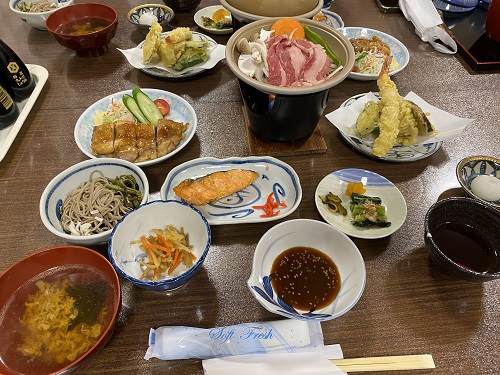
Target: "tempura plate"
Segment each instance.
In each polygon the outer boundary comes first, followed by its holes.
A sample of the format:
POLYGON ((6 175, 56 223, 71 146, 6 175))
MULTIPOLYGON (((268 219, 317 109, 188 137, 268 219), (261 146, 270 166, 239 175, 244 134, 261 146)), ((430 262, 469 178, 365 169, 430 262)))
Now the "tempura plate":
MULTIPOLYGON (((349 39, 354 38, 363 38, 370 39, 374 36, 376 36, 389 46, 393 59, 399 64, 398 68, 390 72, 389 73, 389 77, 403 70, 407 66, 410 57, 409 52, 405 45, 395 38, 385 33, 372 29, 360 27, 344 27, 337 30, 349 39)), ((364 81, 369 80, 377 80, 379 74, 364 74, 353 72, 351 72, 348 77, 355 80, 360 80, 364 81)))
POLYGON ((259 173, 257 179, 248 187, 228 197, 223 198, 214 203, 201 206, 195 206, 205 217, 211 225, 250 223, 271 221, 284 218, 294 212, 300 203, 302 196, 302 191, 298 175, 289 165, 273 157, 254 157, 219 159, 207 157, 192 160, 182 164, 171 170, 160 190, 162 200, 181 200, 172 189, 185 179, 194 179, 218 171, 226 171, 232 169, 248 169, 259 173), (276 201, 285 202, 288 207, 279 207, 280 213, 276 216, 262 218, 263 210, 253 208, 253 206, 264 205, 268 196, 272 191, 276 201))
MULTIPOLYGON (((179 122, 190 123, 185 133, 186 136, 172 152, 156 159, 134 163, 140 166, 145 166, 155 164, 164 161, 177 153, 187 145, 194 135, 197 127, 197 116, 192 106, 183 98, 175 94, 166 91, 155 89, 140 89, 153 100, 160 99, 166 100, 170 105, 170 111, 166 117, 168 119, 179 122)), ((98 112, 107 110, 111 100, 120 101, 124 94, 132 94, 132 90, 127 90, 112 94, 107 96, 99 100, 86 109, 77 121, 74 132, 75 141, 77 145, 84 154, 91 158, 98 158, 92 153, 91 146, 91 142, 94 124, 94 118, 98 112)))
MULTIPOLYGON (((398 145, 393 146, 386 155, 381 158, 374 156, 372 152, 373 142, 367 141, 345 133, 339 130, 340 134, 345 141, 364 154, 376 159, 392 162, 410 162, 420 160, 432 155, 441 148, 442 142, 438 142, 406 146, 398 145)), ((366 94, 362 93, 351 97, 341 104, 341 107, 345 107, 351 105, 353 102, 366 94)))
POLYGON ((370 171, 359 169, 349 168, 336 171, 331 173, 322 179, 318 185, 315 194, 315 200, 316 206, 320 214, 326 222, 348 235, 352 237, 367 239, 376 239, 385 237, 390 235, 399 229, 405 221, 407 214, 407 208, 405 200, 398 188, 390 181, 384 177, 370 171), (345 194, 346 189, 350 181, 357 182, 362 182, 366 190, 365 195, 370 196, 380 197, 384 206, 385 204, 387 218, 391 223, 391 227, 381 228, 365 228, 354 226, 351 222, 351 218, 349 206, 350 197, 345 194), (330 192, 341 198, 342 204, 348 212, 347 216, 329 211, 327 206, 320 200, 319 195, 324 196, 330 192))

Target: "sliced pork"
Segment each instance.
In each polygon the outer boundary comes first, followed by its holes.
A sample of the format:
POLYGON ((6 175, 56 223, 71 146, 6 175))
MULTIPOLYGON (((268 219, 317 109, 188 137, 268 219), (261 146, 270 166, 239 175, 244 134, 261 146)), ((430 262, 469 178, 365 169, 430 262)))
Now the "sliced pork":
POLYGON ((285 35, 280 35, 266 40, 267 54, 267 61, 269 69, 268 80, 270 84, 283 87, 298 86, 310 86, 324 81, 324 77, 331 69, 331 61, 322 47, 304 39, 296 40, 285 35))

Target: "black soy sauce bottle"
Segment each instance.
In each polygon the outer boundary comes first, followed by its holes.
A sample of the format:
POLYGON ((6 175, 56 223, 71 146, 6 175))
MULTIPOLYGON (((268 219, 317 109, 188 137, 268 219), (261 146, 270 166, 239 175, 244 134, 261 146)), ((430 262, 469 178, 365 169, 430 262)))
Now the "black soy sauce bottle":
POLYGON ((0 129, 5 128, 15 122, 19 115, 19 109, 17 105, 9 93, 9 91, 0 84, 0 129))
POLYGON ((19 102, 29 97, 34 89, 36 84, 31 74, 25 64, 11 48, 0 39, 0 74, 2 77, 2 82, 6 87, 8 84, 14 93, 13 99, 19 102))

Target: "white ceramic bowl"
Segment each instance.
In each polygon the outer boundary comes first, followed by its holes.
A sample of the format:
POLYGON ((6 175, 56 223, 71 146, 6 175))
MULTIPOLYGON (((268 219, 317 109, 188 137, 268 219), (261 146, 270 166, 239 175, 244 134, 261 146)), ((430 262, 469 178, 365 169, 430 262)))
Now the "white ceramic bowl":
POLYGON ((141 206, 125 215, 123 219, 115 226, 108 243, 108 249, 109 259, 119 274, 141 288, 152 290, 172 290, 181 287, 193 277, 199 270, 204 261, 210 247, 211 237, 211 229, 203 215, 195 208, 179 201, 154 201, 141 206), (157 282, 139 279, 143 272, 138 260, 147 256, 136 243, 131 245, 131 241, 137 240, 143 235, 152 235, 151 230, 156 228, 161 229, 168 225, 173 225, 178 229, 184 228, 185 233, 189 234, 189 244, 193 246, 193 253, 197 258, 191 268, 186 269, 182 264, 175 269, 171 275, 163 274, 157 282))
POLYGON ((236 19, 244 23, 248 23, 270 17, 296 17, 311 18, 321 10, 323 6, 323 0, 297 0, 293 1, 285 0, 263 0, 259 1, 239 0, 220 0, 221 5, 228 9, 236 19))
POLYGON ((61 7, 73 4, 74 0, 47 0, 53 3, 58 3, 61 5, 59 7, 49 11, 37 13, 23 12, 18 9, 18 4, 23 3, 29 3, 29 0, 9 0, 9 6, 10 10, 20 18, 31 26, 37 29, 43 30, 47 30, 45 22, 48 16, 54 12, 61 7))
POLYGON ((366 277, 365 265, 361 254, 356 246, 348 236, 335 228, 323 222, 306 219, 297 219, 283 222, 273 227, 265 233, 258 243, 254 255, 252 273, 247 283, 251 291, 259 303, 269 311, 287 317, 302 320, 329 320, 340 316, 350 310, 357 302, 363 293, 366 277), (297 310, 285 303, 277 297, 270 280, 270 274, 273 262, 283 251, 297 246, 301 246, 314 248, 329 256, 337 266, 340 275, 341 283, 340 290, 335 300, 326 307, 313 312, 297 310))
POLYGON ((60 211, 62 203, 70 192, 80 186, 83 182, 87 181, 93 172, 99 170, 107 177, 112 178, 122 175, 132 175, 135 179, 138 185, 138 189, 142 192, 143 197, 141 204, 147 203, 149 191, 149 184, 146 175, 138 166, 125 160, 108 158, 86 160, 68 168, 53 178, 42 193, 39 206, 41 219, 46 228, 52 233, 69 242, 81 245, 92 245, 107 242, 111 234, 111 230, 96 234, 85 236, 77 236, 66 233, 62 228, 60 222, 60 211))
POLYGON ((480 156, 473 156, 462 159, 458 164, 456 168, 456 175, 459 182, 467 195, 473 198, 480 200, 485 203, 500 209, 500 199, 492 201, 484 199, 474 192, 471 185, 475 178, 479 176, 486 175, 493 177, 500 180, 500 159, 488 156, 480 156))

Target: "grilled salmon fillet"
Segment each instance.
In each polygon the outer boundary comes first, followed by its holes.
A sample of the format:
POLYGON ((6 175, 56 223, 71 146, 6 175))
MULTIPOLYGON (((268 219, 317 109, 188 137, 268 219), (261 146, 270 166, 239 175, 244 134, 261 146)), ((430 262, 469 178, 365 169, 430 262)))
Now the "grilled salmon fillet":
POLYGON ((255 181, 258 176, 257 172, 249 170, 235 169, 224 171, 218 171, 196 179, 187 179, 183 181, 173 189, 176 195, 185 200, 188 204, 197 205, 204 205, 208 203, 213 203, 223 198, 231 195, 245 188, 255 181))

